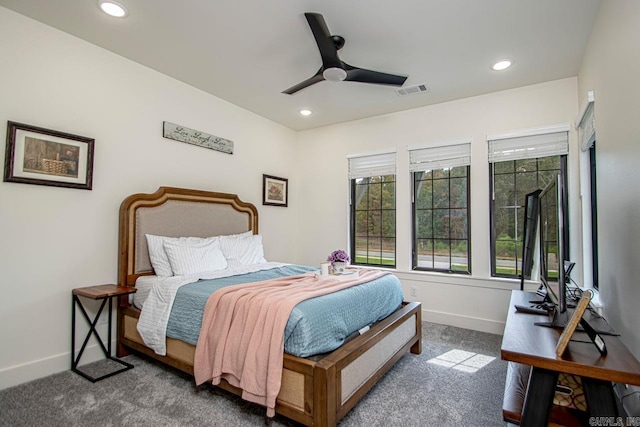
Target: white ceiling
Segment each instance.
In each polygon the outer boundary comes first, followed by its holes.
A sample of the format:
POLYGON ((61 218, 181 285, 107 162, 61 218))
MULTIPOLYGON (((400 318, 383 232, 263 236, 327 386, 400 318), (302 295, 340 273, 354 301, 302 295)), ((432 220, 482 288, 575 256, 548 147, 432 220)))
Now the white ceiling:
POLYGON ((577 75, 601 0, 264 0, 119 0, 130 12, 125 19, 112 18, 99 11, 97 0, 0 0, 1 5, 107 49, 295 130, 303 130, 577 75), (321 82, 290 96, 280 92, 316 73, 322 64, 317 48, 303 12, 317 12, 323 15, 332 34, 344 36, 346 43, 339 53, 342 60, 354 66, 409 76, 404 87, 426 83, 431 92, 399 97, 394 87, 348 82, 321 82), (511 58, 515 64, 506 71, 496 72, 489 69, 493 62, 503 58, 511 58), (313 114, 305 118, 297 113, 302 108, 312 109, 313 114))

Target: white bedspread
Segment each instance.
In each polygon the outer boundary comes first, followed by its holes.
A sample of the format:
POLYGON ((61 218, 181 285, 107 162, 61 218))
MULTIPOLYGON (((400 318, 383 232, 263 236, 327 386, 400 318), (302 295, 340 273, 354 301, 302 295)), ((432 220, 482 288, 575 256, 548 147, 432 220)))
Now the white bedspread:
POLYGON ((166 331, 170 313, 177 290, 182 286, 203 279, 214 279, 255 272, 284 266, 289 264, 274 262, 256 264, 230 269, 199 273, 195 275, 162 277, 154 276, 142 276, 137 279, 136 286, 149 289, 148 295, 144 301, 137 328, 146 345, 160 355, 166 355, 166 331))

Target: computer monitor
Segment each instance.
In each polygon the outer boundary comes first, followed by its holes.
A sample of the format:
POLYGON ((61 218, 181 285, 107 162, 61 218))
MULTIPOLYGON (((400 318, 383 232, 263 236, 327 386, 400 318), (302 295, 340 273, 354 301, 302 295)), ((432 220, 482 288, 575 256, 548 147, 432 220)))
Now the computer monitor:
MULTIPOLYGON (((550 322, 538 322, 537 325, 559 328, 564 328, 569 321, 572 311, 567 311, 566 284, 574 264, 568 260, 568 246, 565 232, 567 231, 565 219, 566 194, 564 181, 562 176, 558 174, 538 195, 538 215, 535 219, 536 225, 531 228, 539 230, 535 235, 538 241, 539 251, 539 273, 541 285, 538 293, 545 296, 545 301, 554 305, 553 318, 550 322)), ((607 323, 604 319, 587 312, 584 317, 598 333, 616 335, 615 331, 607 323)), ((535 241, 531 246, 531 256, 537 256, 535 241)), ((523 252, 523 263, 525 257, 523 252)), ((523 250, 527 250, 526 246, 523 250)))
POLYGON ((539 195, 543 191, 539 189, 525 195, 525 203, 522 240, 522 244, 523 250, 522 254, 521 275, 521 290, 524 290, 524 281, 531 278, 535 257, 539 218, 539 195))
POLYGON ((563 327, 569 319, 567 314, 565 273, 564 266, 566 249, 565 240, 564 184, 562 176, 558 174, 539 194, 539 220, 540 242, 540 282, 545 289, 548 300, 555 305, 555 316, 553 322, 556 326, 563 327))

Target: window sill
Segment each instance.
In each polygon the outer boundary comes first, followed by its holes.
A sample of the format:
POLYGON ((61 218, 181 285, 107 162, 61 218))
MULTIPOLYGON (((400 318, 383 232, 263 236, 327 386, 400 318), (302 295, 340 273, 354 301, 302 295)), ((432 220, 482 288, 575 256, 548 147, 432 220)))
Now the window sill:
MULTIPOLYGON (((411 270, 403 270, 385 267, 353 265, 350 267, 359 268, 363 268, 388 271, 394 274, 402 280, 410 280, 428 283, 449 284, 453 286, 462 286, 488 288, 508 291, 520 289, 520 279, 500 278, 493 277, 487 278, 481 278, 476 276, 465 274, 457 274, 427 271, 411 270)), ((530 291, 535 291, 538 287, 538 283, 534 281, 525 281, 525 290, 530 291)))

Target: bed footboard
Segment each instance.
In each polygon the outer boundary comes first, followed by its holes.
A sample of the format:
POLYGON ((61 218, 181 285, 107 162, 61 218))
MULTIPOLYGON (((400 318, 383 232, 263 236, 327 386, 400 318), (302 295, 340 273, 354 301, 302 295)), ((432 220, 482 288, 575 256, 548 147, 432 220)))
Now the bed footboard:
POLYGON ((417 302, 404 303, 402 308, 372 327, 370 331, 346 344, 318 362, 314 368, 315 395, 314 426, 335 426, 398 360, 408 351, 417 354, 421 353, 421 304, 417 302))
MULTIPOLYGON (((416 354, 421 353, 421 304, 417 302, 405 302, 399 310, 373 326, 370 330, 317 361, 284 354, 282 384, 276 404, 276 412, 308 426, 335 426, 400 358, 409 351, 416 354)), ((119 347, 142 353, 192 375, 195 346, 167 338, 167 356, 159 356, 145 346, 136 329, 139 311, 130 307, 120 307, 119 347)), ((241 396, 240 390, 222 381, 218 386, 241 396)))

